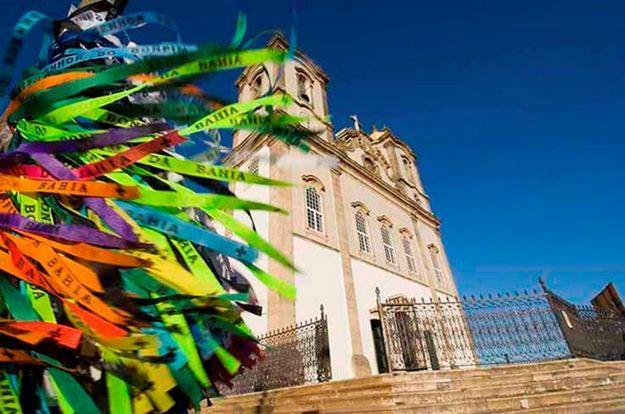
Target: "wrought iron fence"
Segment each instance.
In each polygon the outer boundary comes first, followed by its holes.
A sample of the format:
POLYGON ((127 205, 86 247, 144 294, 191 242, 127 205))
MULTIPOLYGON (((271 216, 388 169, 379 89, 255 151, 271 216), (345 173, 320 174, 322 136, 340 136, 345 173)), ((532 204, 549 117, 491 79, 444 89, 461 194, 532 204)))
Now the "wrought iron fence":
POLYGON ((536 291, 493 296, 465 297, 461 300, 431 301, 418 301, 401 297, 382 300, 377 289, 379 323, 382 335, 374 335, 378 356, 378 364, 382 371, 434 369, 467 366, 533 362, 571 357, 589 357, 599 359, 625 359, 625 315, 594 308, 572 305, 545 288, 541 291, 536 291))
POLYGON ((551 291, 543 285, 552 309, 562 331, 572 355, 579 357, 587 357, 602 360, 625 360, 625 315, 616 311, 597 307, 573 305, 551 291))
POLYGON ((327 319, 322 305, 320 309, 320 317, 303 322, 296 325, 273 331, 258 337, 260 343, 265 347, 263 357, 259 359, 253 369, 246 370, 235 377, 232 388, 224 388, 219 391, 224 395, 233 395, 267 390, 304 384, 324 382, 331 379, 330 351, 329 346, 327 319))

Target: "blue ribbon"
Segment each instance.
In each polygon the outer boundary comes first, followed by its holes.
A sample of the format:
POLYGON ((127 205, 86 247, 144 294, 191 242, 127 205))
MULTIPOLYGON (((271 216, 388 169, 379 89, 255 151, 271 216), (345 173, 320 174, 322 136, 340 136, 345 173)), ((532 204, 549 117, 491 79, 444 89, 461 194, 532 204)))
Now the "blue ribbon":
POLYGON ((188 240, 192 242, 206 247, 214 251, 231 257, 245 263, 253 263, 258 257, 258 251, 250 246, 244 244, 230 239, 204 228, 183 220, 170 214, 164 213, 156 209, 118 200, 116 203, 130 215, 136 222, 142 226, 150 228, 177 238, 188 240))
POLYGON ((142 27, 148 24, 156 24, 170 29, 176 33, 178 42, 180 43, 180 34, 176 23, 170 18, 160 14, 152 12, 139 12, 133 14, 123 15, 107 21, 83 31, 72 31, 64 33, 57 42, 59 45, 71 43, 78 41, 88 42, 92 42, 99 39, 104 36, 126 31, 142 27))

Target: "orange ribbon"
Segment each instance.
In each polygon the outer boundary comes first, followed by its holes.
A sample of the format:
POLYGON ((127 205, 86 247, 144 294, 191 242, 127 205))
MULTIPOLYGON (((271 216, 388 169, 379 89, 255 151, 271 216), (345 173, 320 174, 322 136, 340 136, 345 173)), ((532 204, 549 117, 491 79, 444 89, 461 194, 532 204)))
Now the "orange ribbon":
POLYGON ((0 174, 0 190, 10 190, 22 192, 36 192, 60 194, 123 199, 130 199, 137 198, 140 193, 138 187, 134 186, 124 186, 117 184, 93 181, 53 180, 36 180, 27 178, 4 175, 0 174))
POLYGON ((68 348, 75 349, 79 346, 82 336, 82 332, 75 328, 69 326, 45 322, 35 321, 20 322, 12 321, 0 321, 0 333, 13 337, 21 341, 32 345, 36 345, 44 340, 51 340, 57 344, 68 348))
POLYGON ((17 110, 27 97, 33 93, 47 89, 72 81, 89 77, 94 76, 94 73, 90 72, 83 72, 78 71, 74 72, 69 72, 50 76, 40 79, 23 89, 18 96, 11 101, 5 111, 0 118, 0 122, 5 122, 8 117, 17 110))

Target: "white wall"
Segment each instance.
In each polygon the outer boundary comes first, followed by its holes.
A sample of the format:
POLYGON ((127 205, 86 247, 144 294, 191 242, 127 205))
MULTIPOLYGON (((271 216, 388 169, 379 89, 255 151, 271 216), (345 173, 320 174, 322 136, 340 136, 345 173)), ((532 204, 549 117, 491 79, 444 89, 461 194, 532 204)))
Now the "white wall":
POLYGON ((328 326, 333 379, 343 379, 351 377, 351 347, 341 261, 339 252, 335 250, 297 236, 294 236, 294 261, 297 267, 304 271, 295 275, 295 282, 297 290, 296 309, 296 320, 299 322, 313 318, 318 317, 320 313, 320 305, 324 304, 324 311, 328 318, 328 326))
POLYGON ((370 311, 377 308, 375 288, 379 287, 381 294, 383 300, 391 296, 404 295, 409 298, 414 298, 419 301, 423 298, 428 301, 431 297, 429 288, 423 285, 404 278, 378 267, 354 258, 352 258, 352 265, 358 310, 358 315, 363 341, 363 350, 364 354, 369 360, 371 367, 373 373, 378 373, 378 371, 370 322, 372 315, 370 311))

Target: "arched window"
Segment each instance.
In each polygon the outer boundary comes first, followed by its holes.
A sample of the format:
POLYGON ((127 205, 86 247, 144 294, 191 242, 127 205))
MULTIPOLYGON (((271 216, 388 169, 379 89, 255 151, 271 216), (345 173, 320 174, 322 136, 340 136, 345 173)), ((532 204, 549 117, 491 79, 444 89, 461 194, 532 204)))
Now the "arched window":
POLYGON ((369 157, 365 157, 364 159, 363 157, 363 165, 366 170, 374 174, 379 176, 379 174, 377 166, 374 161, 370 158, 369 157))
POLYGON ((406 180, 407 180, 412 183, 413 182, 412 163, 407 157, 403 156, 402 155, 402 160, 404 167, 404 173, 406 180))
POLYGON ((262 73, 261 73, 256 76, 252 82, 251 87, 252 94, 252 98, 257 98, 261 96, 262 92, 263 81, 263 77, 262 73))
POLYGON ((302 73, 297 73, 297 92, 298 98, 302 100, 311 105, 312 105, 312 88, 310 79, 302 73))
POLYGON ((323 224, 322 201, 322 197, 318 189, 313 186, 308 186, 305 190, 305 196, 307 220, 307 227, 312 230, 319 232, 323 232, 323 224))
POLYGON ((385 256, 387 262, 392 264, 396 264, 395 252, 393 244, 392 236, 391 235, 390 230, 387 224, 382 224, 381 229, 381 234, 384 248, 385 256))
POLYGON ((430 245, 429 250, 432 263, 437 282, 440 284, 444 284, 442 272, 440 267, 438 255, 439 254, 439 250, 434 245, 430 245))
POLYGON ((360 209, 358 209, 355 214, 355 218, 356 230, 358 238, 359 247, 360 251, 366 253, 371 254, 371 245, 370 238, 368 232, 367 219, 365 213, 360 209))
POLYGON ((254 157, 249 163, 247 169, 248 172, 257 175, 259 170, 259 159, 258 157, 254 157))
POLYGON ((408 234, 404 234, 402 237, 403 248, 407 263, 409 272, 416 273, 416 267, 414 258, 412 250, 412 243, 410 238, 408 234))

